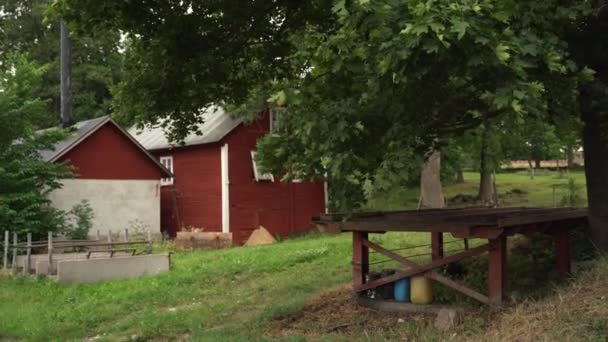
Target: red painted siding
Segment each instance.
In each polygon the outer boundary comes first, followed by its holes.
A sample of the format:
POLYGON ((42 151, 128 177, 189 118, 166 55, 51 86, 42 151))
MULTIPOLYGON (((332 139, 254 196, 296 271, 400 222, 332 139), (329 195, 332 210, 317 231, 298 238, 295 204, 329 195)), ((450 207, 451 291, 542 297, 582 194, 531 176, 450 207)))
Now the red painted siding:
POLYGON ((274 235, 284 236, 309 230, 312 226, 310 222, 311 217, 323 212, 325 208, 323 182, 303 183, 257 182, 254 178, 250 152, 255 149, 257 139, 267 133, 269 128, 269 117, 267 113, 263 118, 251 124, 238 126, 219 143, 185 147, 178 147, 172 150, 154 151, 156 157, 172 155, 174 166, 174 186, 162 186, 161 199, 161 228, 172 236, 182 227, 187 226, 201 227, 206 231, 222 231, 221 164, 221 145, 228 143, 229 162, 230 202, 230 228, 235 243, 242 244, 247 240, 252 231, 262 225, 274 235))
POLYGON ((163 172, 152 160, 119 129, 112 123, 108 122, 69 151, 58 160, 62 162, 67 162, 76 168, 76 178, 89 179, 158 180, 163 176, 163 172))
POLYGON ((206 231, 222 231, 221 204, 221 180, 220 145, 214 144, 176 148, 172 150, 154 151, 153 154, 158 158, 169 155, 173 156, 174 174, 174 184, 170 186, 163 186, 161 192, 161 229, 173 237, 182 227, 193 227, 202 228, 206 231))
POLYGON ((234 243, 240 244, 244 243, 254 229, 263 226, 273 234, 284 237, 291 234, 307 231, 312 228, 310 221, 311 217, 323 212, 325 208, 323 182, 309 183, 283 183, 276 180, 272 182, 266 181, 256 182, 254 178, 250 152, 255 149, 257 139, 267 133, 269 129, 269 116, 267 112, 262 119, 248 125, 242 124, 230 133, 224 140, 229 145, 230 214, 230 228, 233 234, 234 243))

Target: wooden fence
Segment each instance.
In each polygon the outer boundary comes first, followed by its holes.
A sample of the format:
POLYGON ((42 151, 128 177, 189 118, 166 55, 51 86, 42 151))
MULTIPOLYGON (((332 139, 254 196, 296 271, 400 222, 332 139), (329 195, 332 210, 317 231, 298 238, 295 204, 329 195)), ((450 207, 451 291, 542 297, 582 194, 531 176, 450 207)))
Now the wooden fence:
POLYGON ((16 232, 12 232, 12 243, 11 240, 11 231, 5 231, 3 242, 0 242, 2 249, 2 267, 5 272, 12 268, 12 272, 17 272, 19 267, 17 260, 20 252, 25 252, 26 257, 23 272, 27 274, 31 268, 31 258, 33 250, 42 250, 46 248, 46 253, 48 256, 48 274, 51 274, 54 256, 57 255, 57 249, 61 249, 86 250, 86 259, 90 258, 92 254, 99 253, 109 253, 110 259, 117 252, 131 253, 131 255, 135 255, 137 250, 134 246, 141 245, 145 245, 144 251, 147 255, 152 252, 152 238, 150 230, 147 234, 146 240, 130 241, 129 236, 129 230, 125 229, 122 241, 113 241, 113 236, 112 231, 108 231, 107 237, 107 241, 102 240, 98 230, 95 240, 75 240, 58 238, 54 237, 52 232, 48 232, 47 240, 32 241, 32 233, 26 233, 26 242, 19 242, 20 235, 16 232))

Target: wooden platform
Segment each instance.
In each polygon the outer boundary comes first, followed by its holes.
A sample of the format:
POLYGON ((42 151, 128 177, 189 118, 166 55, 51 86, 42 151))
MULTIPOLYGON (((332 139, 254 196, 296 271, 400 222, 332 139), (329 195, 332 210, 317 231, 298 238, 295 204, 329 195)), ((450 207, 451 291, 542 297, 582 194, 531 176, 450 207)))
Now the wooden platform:
POLYGON ((422 275, 486 304, 500 305, 503 301, 507 276, 507 264, 506 241, 507 237, 514 234, 546 233, 553 236, 559 273, 561 277, 566 277, 570 272, 570 255, 569 230, 587 222, 587 210, 574 208, 519 208, 469 208, 357 213, 353 214, 339 213, 322 215, 312 220, 324 232, 353 232, 353 286, 357 293, 415 275, 422 275), (432 262, 424 265, 420 265, 396 253, 368 240, 368 233, 384 233, 389 231, 398 232, 429 232, 432 249, 432 262), (465 285, 439 274, 434 269, 473 256, 489 253, 488 272, 488 292, 487 296, 469 288, 465 285), (369 271, 369 248, 403 265, 403 269, 395 274, 367 282, 365 278, 369 271), (475 238, 488 240, 488 244, 468 249, 445 257, 443 251, 443 233, 449 233, 458 238, 468 239, 475 238))

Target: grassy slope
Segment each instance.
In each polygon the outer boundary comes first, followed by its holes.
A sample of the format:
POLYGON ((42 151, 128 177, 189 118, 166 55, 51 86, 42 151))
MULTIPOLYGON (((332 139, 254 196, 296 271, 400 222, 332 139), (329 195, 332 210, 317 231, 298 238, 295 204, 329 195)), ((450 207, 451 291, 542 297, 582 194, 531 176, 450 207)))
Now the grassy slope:
MULTIPOLYGON (((64 286, 43 279, 0 277, 0 336, 36 340, 75 340, 98 335, 107 340, 164 338, 227 339, 261 338, 266 320, 298 309, 322 290, 350 280, 350 236, 323 236, 314 234, 307 237, 285 241, 272 246, 248 248, 238 248, 212 252, 178 253, 173 256, 174 266, 170 273, 153 277, 86 285, 64 286)), ((501 192, 517 187, 529 191, 526 205, 541 205, 553 202, 542 185, 566 181, 548 174, 531 181, 527 175, 510 175, 498 175, 498 187, 501 192)), ((376 238, 388 246, 415 245, 428 242, 428 236, 421 234, 411 234, 406 237, 390 234, 376 238)), ((445 187, 449 196, 458 193, 474 193, 475 181, 472 174, 467 174, 468 183, 445 187)), ((390 196, 382 200, 408 198, 403 194, 416 194, 413 190, 390 196)))
POLYGON ((473 341, 578 341, 608 341, 608 306, 606 302, 608 295, 608 261, 605 257, 595 261, 591 269, 577 276, 569 286, 556 289, 554 295, 538 301, 533 301, 517 306, 502 316, 486 331, 481 331, 476 334, 470 334, 467 339, 473 341))

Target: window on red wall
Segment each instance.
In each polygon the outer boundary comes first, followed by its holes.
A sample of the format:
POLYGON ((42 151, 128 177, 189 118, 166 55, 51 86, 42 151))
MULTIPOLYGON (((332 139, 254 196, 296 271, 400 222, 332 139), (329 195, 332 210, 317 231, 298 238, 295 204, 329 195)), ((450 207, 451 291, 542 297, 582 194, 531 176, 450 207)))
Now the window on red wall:
MULTIPOLYGON (((174 172, 173 163, 173 157, 171 156, 163 156, 161 157, 160 158, 160 163, 167 169, 172 173, 174 172)), ((175 182, 173 177, 168 177, 166 178, 161 178, 161 185, 171 185, 175 182)))
POLYGON ((270 181, 274 182, 274 176, 270 173, 261 173, 259 170, 256 159, 256 151, 251 151, 252 166, 255 180, 256 182, 263 181, 270 181))

